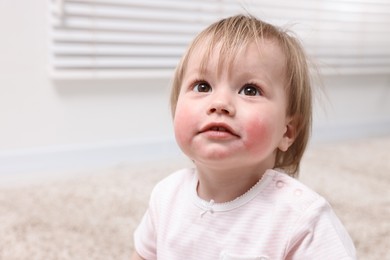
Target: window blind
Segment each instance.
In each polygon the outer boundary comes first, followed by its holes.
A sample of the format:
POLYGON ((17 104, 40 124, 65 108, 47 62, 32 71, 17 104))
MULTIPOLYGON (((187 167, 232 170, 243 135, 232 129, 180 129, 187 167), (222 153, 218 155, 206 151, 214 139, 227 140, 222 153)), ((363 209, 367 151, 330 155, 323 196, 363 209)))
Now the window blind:
POLYGON ((256 14, 268 21, 281 25, 287 25, 300 36, 307 51, 322 72, 336 74, 352 74, 390 73, 390 2, 386 0, 317 0, 313 1, 307 0, 286 1, 282 0, 274 0, 267 5, 266 1, 257 1, 254 7, 256 14))
POLYGON ((250 1, 220 0, 169 0, 165 1, 149 0, 49 0, 50 26, 50 67, 53 77, 79 77, 83 78, 118 77, 169 77, 187 46, 197 33, 211 23, 223 17, 234 14, 249 12, 264 20, 286 27, 291 27, 303 41, 308 53, 323 70, 333 73, 357 73, 390 72, 390 51, 388 47, 390 42, 390 2, 377 0, 278 0, 268 1, 264 0, 250 1))
POLYGON ((50 6, 51 28, 51 72, 56 77, 99 77, 146 76, 150 77, 170 75, 175 67, 188 44, 199 31, 234 8, 240 5, 235 1, 174 1, 100 0, 52 0, 50 6))

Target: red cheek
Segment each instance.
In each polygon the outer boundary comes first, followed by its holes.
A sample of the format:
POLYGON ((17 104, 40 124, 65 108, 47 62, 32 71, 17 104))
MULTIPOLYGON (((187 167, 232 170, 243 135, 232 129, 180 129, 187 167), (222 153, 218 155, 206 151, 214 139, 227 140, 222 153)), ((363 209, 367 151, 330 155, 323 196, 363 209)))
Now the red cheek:
POLYGON ((179 145, 180 146, 181 146, 187 142, 188 142, 190 138, 191 130, 194 129, 193 122, 191 115, 190 110, 185 108, 178 108, 176 112, 174 118, 174 131, 175 137, 179 145))
POLYGON ((187 132, 182 129, 185 128, 187 124, 183 117, 182 118, 181 114, 176 114, 174 120, 174 130, 175 136, 178 142, 179 142, 185 138, 185 132, 187 132))
POLYGON ((260 120, 252 120, 246 124, 245 129, 246 134, 245 143, 246 148, 250 151, 264 151, 271 144, 272 140, 272 131, 267 123, 267 122, 260 120))

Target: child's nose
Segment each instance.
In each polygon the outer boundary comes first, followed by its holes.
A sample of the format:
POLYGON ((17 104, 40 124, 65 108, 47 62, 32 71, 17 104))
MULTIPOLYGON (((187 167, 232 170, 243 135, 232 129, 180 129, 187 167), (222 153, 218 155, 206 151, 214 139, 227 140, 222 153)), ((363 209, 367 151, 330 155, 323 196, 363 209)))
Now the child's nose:
POLYGON ((214 114, 214 113, 222 115, 234 116, 236 111, 235 110, 234 106, 229 102, 220 100, 216 100, 212 102, 208 110, 208 114, 214 114))

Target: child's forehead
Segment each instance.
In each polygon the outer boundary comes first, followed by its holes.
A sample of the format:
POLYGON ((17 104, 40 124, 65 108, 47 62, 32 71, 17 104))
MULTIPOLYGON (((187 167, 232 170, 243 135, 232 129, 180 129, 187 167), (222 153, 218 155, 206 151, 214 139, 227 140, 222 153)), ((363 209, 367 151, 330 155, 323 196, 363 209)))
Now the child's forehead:
POLYGON ((211 43, 207 41, 199 42, 192 46, 187 58, 188 62, 186 67, 196 67, 199 71, 204 73, 210 66, 217 68, 228 67, 232 65, 235 61, 235 57, 236 57, 247 48, 248 44, 243 44, 239 46, 228 46, 222 41, 215 42, 211 43))
POLYGON ((220 71, 224 69, 231 69, 234 65, 237 59, 244 59, 252 56, 260 57, 260 59, 264 56, 268 56, 264 52, 276 47, 281 51, 278 42, 274 39, 261 38, 263 39, 253 39, 234 44, 221 40, 212 42, 208 41, 199 41, 192 45, 187 55, 187 61, 184 70, 188 69, 188 67, 195 68, 201 73, 205 73, 209 67, 216 68, 220 71))

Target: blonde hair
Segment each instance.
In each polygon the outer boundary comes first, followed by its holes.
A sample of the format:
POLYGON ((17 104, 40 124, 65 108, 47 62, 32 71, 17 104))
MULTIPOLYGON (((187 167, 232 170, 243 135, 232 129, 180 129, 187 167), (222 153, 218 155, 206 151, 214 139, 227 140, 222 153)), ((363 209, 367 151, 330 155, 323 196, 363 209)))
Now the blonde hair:
POLYGON ((239 51, 254 42, 260 47, 262 39, 274 40, 278 43, 286 58, 285 70, 286 74, 287 111, 286 112, 288 116, 294 118, 296 131, 295 140, 286 152, 277 151, 274 168, 280 168, 287 172, 290 176, 297 176, 301 159, 305 150, 310 136, 312 120, 312 92, 306 55, 299 41, 287 31, 258 19, 249 15, 238 15, 223 19, 211 25, 201 32, 193 41, 182 58, 176 69, 172 84, 171 97, 171 108, 172 114, 174 117, 182 82, 186 69, 188 61, 192 54, 195 48, 201 44, 208 47, 205 51, 201 66, 204 67, 208 60, 209 54, 214 50, 216 45, 219 44, 220 50, 218 69, 221 69, 221 64, 232 64, 226 61, 232 61, 239 51))

